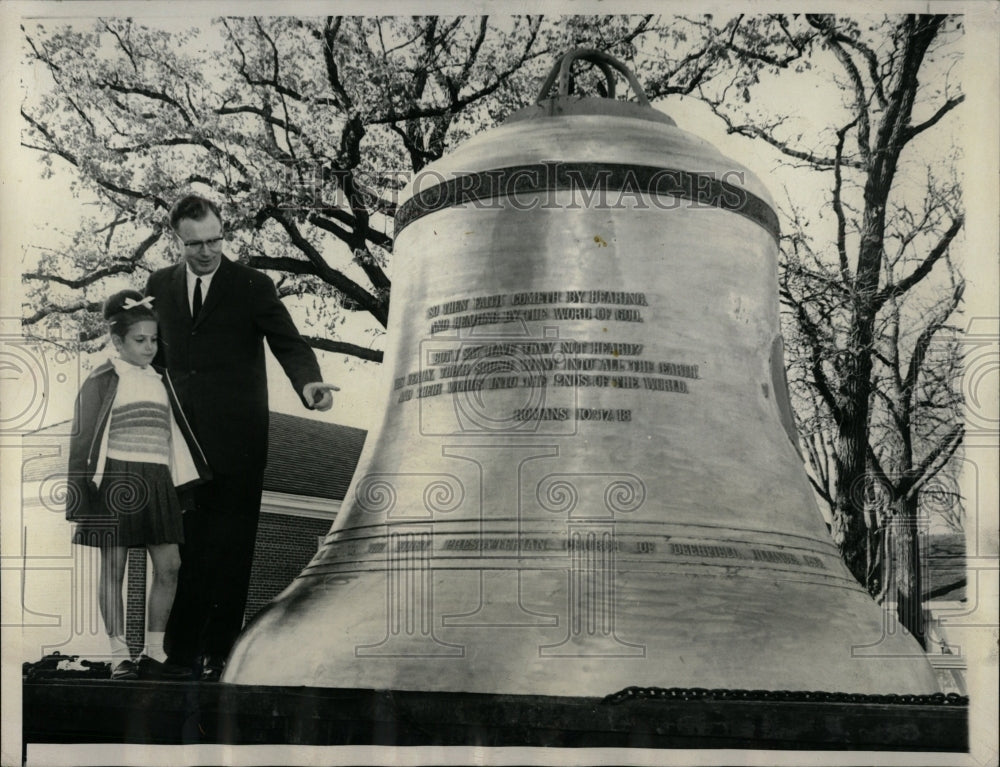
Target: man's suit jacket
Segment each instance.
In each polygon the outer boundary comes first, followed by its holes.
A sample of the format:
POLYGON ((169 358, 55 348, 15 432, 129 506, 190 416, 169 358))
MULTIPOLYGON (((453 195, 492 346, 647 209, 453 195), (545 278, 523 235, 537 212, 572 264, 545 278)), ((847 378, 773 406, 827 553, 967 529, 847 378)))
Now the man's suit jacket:
POLYGON ((263 469, 267 457, 268 397, 263 338, 267 342, 301 399, 304 384, 323 380, 314 352, 300 335, 269 277, 262 273, 222 257, 196 322, 192 322, 186 284, 186 267, 184 262, 155 272, 147 282, 146 295, 154 296, 154 308, 158 315, 160 346, 156 361, 168 369, 181 402, 214 473, 263 469))

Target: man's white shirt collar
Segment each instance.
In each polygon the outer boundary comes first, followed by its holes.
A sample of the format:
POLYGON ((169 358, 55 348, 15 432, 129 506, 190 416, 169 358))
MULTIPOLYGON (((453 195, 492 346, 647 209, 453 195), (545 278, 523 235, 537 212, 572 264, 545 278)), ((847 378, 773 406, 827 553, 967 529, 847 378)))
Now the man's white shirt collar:
POLYGON ((193 308, 193 302, 196 280, 200 278, 202 286, 202 297, 204 301, 207 297, 211 282, 218 270, 219 266, 209 274, 202 275, 198 275, 193 272, 189 265, 185 264, 187 291, 187 295, 189 308, 193 308))

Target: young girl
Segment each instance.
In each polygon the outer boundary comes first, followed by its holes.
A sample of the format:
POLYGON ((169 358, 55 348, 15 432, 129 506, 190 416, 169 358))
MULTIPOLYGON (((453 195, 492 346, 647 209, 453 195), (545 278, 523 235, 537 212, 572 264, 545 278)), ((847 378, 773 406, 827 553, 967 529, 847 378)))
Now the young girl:
POLYGON ((208 466, 184 416, 166 372, 150 365, 157 351, 157 318, 150 299, 127 289, 108 298, 103 309, 118 356, 94 370, 82 386, 77 399, 70 448, 66 519, 76 523, 72 542, 101 548, 98 602, 110 642, 113 679, 137 678, 141 669, 149 669, 151 677, 164 661, 163 637, 175 592, 180 561, 178 544, 183 542, 182 506, 178 491, 209 477, 208 466), (126 641, 122 589, 128 547, 145 546, 152 560, 154 575, 147 602, 146 649, 138 665, 132 661, 126 641))

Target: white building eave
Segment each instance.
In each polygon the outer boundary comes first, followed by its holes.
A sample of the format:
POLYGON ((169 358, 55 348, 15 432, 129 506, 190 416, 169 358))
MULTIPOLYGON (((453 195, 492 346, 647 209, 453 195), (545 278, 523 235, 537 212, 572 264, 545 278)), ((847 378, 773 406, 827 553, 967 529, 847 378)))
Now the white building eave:
POLYGON ((342 505, 342 501, 265 490, 262 497, 261 512, 289 516, 328 520, 332 522, 342 505))

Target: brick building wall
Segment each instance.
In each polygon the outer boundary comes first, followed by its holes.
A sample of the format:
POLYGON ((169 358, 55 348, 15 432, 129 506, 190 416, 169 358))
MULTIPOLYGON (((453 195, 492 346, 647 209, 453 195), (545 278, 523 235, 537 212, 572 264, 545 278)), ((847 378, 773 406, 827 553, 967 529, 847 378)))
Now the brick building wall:
POLYGON ((145 639, 145 618, 147 563, 147 553, 145 547, 129 548, 126 575, 126 585, 124 597, 126 616, 126 641, 134 657, 143 650, 145 639))
MULTIPOLYGON (((330 530, 331 520, 262 512, 260 516, 246 610, 246 620, 250 619, 297 576, 308 563, 317 550, 318 541, 330 530)), ((145 548, 131 548, 128 555, 125 596, 126 622, 126 640, 133 655, 138 656, 145 644, 145 614, 147 583, 147 557, 145 548)))
POLYGON ((246 610, 246 619, 250 620, 258 611, 285 588, 302 570, 316 553, 319 539, 329 531, 333 518, 316 519, 308 517, 262 512, 260 517, 246 610))

